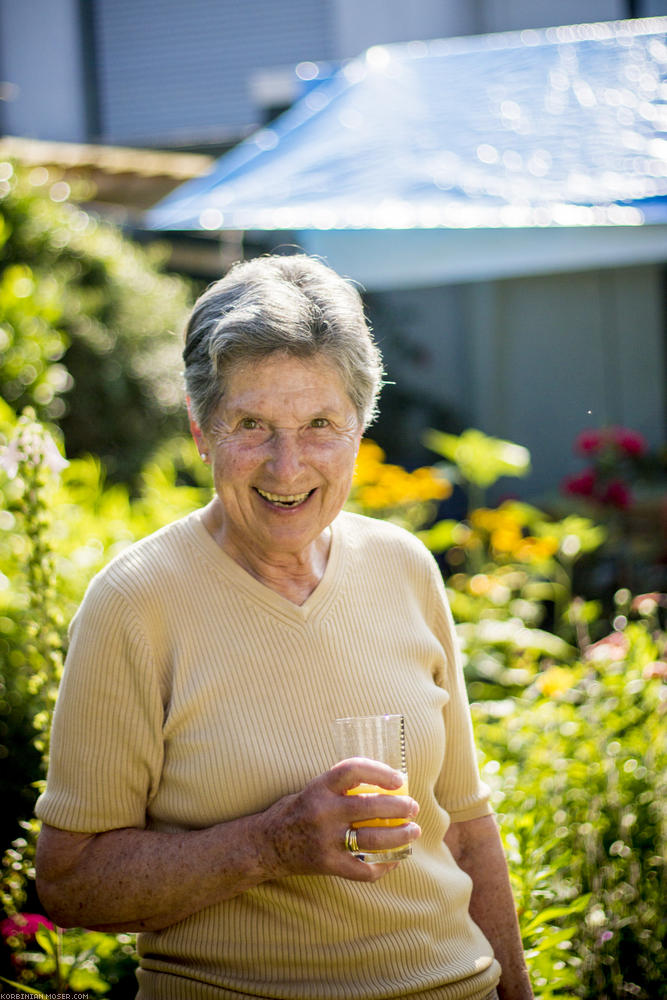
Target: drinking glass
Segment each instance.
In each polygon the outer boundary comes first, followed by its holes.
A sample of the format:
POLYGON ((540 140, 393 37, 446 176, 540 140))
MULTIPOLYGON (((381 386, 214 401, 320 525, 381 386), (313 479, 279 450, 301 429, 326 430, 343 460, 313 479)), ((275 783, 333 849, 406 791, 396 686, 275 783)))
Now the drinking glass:
MULTIPOLYGON (((404 715, 382 715, 336 719, 334 723, 334 737, 337 756, 339 760, 355 757, 363 757, 382 762, 400 772, 405 779, 398 789, 387 789, 373 784, 363 783, 347 791, 348 795, 384 794, 391 795, 408 795, 408 789, 404 715)), ((355 855, 368 862, 376 863, 400 860, 412 854, 411 844, 406 844, 393 849, 372 851, 360 849, 355 855)), ((378 818, 354 823, 353 828, 401 826, 409 820, 398 818, 378 818)))

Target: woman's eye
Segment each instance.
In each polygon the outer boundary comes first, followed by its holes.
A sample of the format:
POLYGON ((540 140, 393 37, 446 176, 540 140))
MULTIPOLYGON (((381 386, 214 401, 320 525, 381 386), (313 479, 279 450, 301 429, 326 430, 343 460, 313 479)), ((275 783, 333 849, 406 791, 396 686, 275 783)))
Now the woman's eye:
POLYGON ((314 428, 324 428, 329 426, 329 421, 325 418, 321 417, 319 418, 314 418, 311 422, 310 426, 314 428))
POLYGON ((259 422, 255 418, 247 417, 242 419, 240 423, 240 427, 244 430, 256 430, 259 426, 259 422))

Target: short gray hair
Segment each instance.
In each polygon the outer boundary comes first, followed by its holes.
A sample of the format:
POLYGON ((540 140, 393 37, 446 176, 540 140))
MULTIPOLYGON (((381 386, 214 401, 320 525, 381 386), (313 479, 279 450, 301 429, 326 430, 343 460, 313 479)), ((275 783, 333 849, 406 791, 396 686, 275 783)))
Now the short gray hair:
POLYGON ((192 414, 202 429, 207 430, 225 390, 225 379, 236 366, 280 353, 306 358, 322 355, 339 371, 346 391, 357 412, 361 424, 365 429, 376 415, 377 400, 382 383, 382 359, 365 316, 361 297, 355 286, 316 258, 298 254, 286 256, 270 255, 235 264, 225 276, 210 286, 196 302, 187 325, 184 352, 186 390, 189 396, 192 414))

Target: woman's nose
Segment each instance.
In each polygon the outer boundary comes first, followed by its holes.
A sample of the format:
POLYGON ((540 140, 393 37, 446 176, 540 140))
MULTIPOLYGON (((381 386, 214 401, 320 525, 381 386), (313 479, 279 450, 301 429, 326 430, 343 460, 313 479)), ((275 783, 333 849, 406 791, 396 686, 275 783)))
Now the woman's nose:
POLYGON ((270 452, 269 463, 273 473, 277 479, 287 482, 296 478, 303 468, 302 449, 296 433, 279 430, 276 430, 270 443, 270 452))

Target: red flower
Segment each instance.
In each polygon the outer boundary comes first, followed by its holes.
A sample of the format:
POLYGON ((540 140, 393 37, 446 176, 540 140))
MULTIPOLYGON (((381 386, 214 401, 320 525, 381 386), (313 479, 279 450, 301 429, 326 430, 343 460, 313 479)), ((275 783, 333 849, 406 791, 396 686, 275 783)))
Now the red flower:
POLYGON ((575 443, 575 450, 582 455, 591 456, 603 451, 607 448, 617 449, 629 457, 637 457, 645 453, 647 449, 647 442, 641 434, 630 429, 622 427, 610 427, 600 429, 583 431, 577 437, 575 443))
POLYGON ((614 440, 617 446, 628 455, 633 457, 643 455, 647 449, 647 443, 643 436, 637 432, 625 428, 619 427, 613 430, 614 440))
POLYGON ((600 431, 595 430, 591 431, 585 431, 579 434, 575 443, 575 447, 578 452, 585 455, 593 454, 601 449, 604 443, 604 434, 600 431))
POLYGON ((595 476, 593 470, 588 470, 580 474, 567 478, 563 484, 563 488, 566 493, 574 495, 587 496, 593 496, 595 485, 595 476))
POLYGON ((606 504, 622 509, 626 509, 632 505, 632 495, 628 486, 620 479, 614 479, 608 483, 604 492, 601 497, 601 501, 606 504))
POLYGON ((3 938, 7 938, 20 935, 27 939, 32 939, 40 928, 43 926, 51 930, 55 929, 53 923, 45 917, 39 914, 21 914, 19 913, 7 918, 0 922, 0 934, 3 938))

